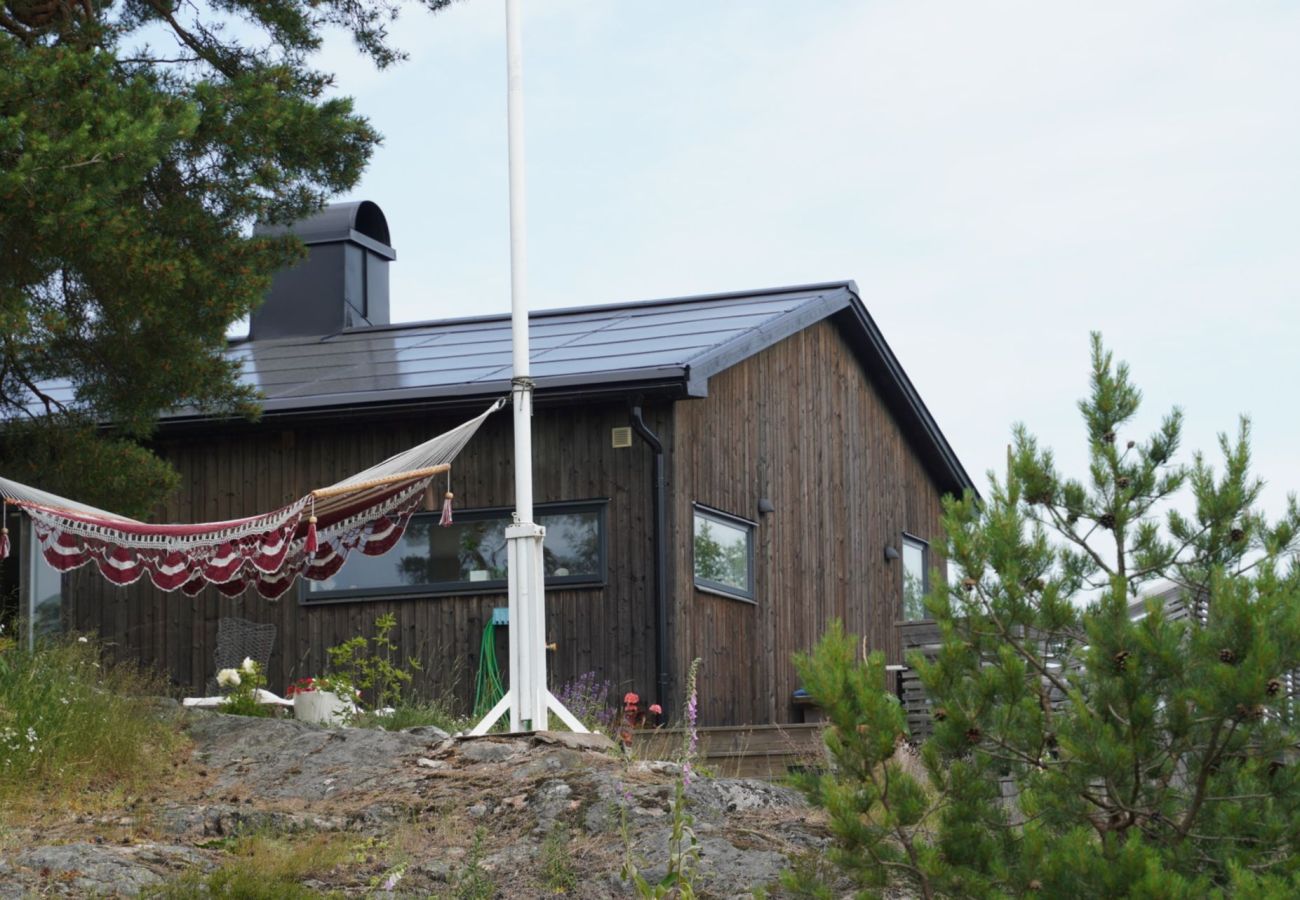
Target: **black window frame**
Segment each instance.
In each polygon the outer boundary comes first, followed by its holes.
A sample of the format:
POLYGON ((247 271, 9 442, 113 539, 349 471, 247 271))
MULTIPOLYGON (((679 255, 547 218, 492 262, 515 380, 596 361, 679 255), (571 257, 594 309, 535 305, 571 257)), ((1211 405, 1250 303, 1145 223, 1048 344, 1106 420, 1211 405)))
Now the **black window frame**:
POLYGON ((694 587, 699 590, 756 605, 756 542, 758 522, 696 502, 692 504, 692 516, 691 567, 694 587), (747 588, 742 590, 731 585, 700 577, 696 572, 694 545, 696 516, 712 520, 724 526, 743 529, 747 535, 747 588))
MULTIPOLYGON (((493 595, 507 593, 508 579, 494 579, 476 582, 460 581, 415 585, 310 591, 306 579, 299 578, 298 601, 300 606, 315 606, 347 602, 417 599, 473 595, 493 595)), ((535 504, 534 513, 538 520, 545 516, 595 512, 598 520, 597 570, 595 574, 545 576, 546 589, 592 589, 605 587, 608 583, 608 514, 609 498, 586 499, 535 504)), ((510 521, 515 507, 478 507, 455 511, 455 523, 500 519, 510 521)), ((418 512, 414 517, 438 517, 440 512, 418 512)))
POLYGON ((902 582, 900 596, 902 617, 901 621, 908 623, 930 621, 923 608, 921 618, 909 618, 907 606, 907 575, 906 552, 909 543, 920 548, 922 556, 921 597, 923 598, 930 592, 930 542, 911 533, 904 531, 901 536, 900 570, 902 582))

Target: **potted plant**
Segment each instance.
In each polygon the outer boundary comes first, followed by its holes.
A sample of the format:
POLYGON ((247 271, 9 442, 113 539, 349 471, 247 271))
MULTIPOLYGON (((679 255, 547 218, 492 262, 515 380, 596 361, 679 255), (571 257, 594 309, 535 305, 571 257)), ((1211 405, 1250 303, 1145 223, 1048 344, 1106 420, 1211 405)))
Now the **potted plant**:
POLYGON ((293 701, 295 719, 311 723, 336 725, 345 723, 357 710, 354 699, 356 692, 350 685, 337 678, 309 678, 301 679, 290 685, 285 695, 293 701))

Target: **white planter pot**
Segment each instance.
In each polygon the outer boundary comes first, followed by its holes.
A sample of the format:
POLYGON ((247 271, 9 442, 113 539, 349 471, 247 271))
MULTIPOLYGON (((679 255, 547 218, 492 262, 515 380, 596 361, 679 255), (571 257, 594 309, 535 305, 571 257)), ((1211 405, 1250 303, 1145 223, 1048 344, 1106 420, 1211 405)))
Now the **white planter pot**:
POLYGON ((341 725, 351 713, 355 711, 355 704, 332 692, 316 690, 307 692, 298 693, 293 697, 295 718, 305 722, 330 725, 341 725))

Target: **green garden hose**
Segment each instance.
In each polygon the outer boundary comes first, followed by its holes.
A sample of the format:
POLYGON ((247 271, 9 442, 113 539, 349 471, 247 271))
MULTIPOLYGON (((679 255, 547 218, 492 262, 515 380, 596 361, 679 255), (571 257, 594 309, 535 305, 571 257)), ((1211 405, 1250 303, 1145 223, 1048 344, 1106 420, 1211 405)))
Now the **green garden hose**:
POLYGON ((479 665, 476 678, 473 718, 480 719, 486 715, 505 694, 501 676, 495 653, 495 622, 490 618, 485 627, 481 643, 479 665))

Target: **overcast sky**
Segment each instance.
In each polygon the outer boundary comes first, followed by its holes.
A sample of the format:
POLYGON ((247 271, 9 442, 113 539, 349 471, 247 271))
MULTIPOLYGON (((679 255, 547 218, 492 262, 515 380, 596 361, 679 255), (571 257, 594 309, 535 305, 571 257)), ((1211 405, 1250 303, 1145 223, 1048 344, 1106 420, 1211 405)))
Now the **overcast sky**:
MULTIPOLYGON (((1073 405, 1086 388, 1088 331, 1099 328, 1146 392, 1145 428, 1174 403, 1187 412, 1186 448, 1206 448, 1244 412, 1253 418, 1257 469, 1270 482, 1265 505, 1275 514, 1300 482, 1300 304, 1300 5, 1282 2, 848 2, 524 0, 531 301, 534 309, 854 278, 870 311, 977 484, 1003 460, 1011 422, 1024 421, 1081 476, 1082 429, 1073 405)), ((396 32, 411 61, 376 74, 345 43, 328 47, 322 62, 387 138, 353 198, 376 200, 388 217, 398 255, 392 271, 395 321, 507 311, 509 307, 503 2, 468 0, 435 17, 408 11, 396 32)))

